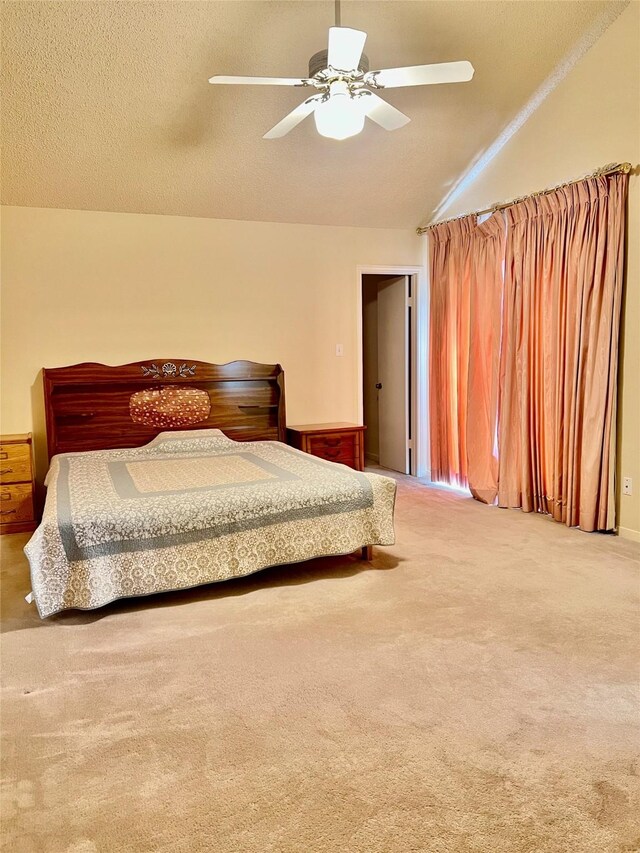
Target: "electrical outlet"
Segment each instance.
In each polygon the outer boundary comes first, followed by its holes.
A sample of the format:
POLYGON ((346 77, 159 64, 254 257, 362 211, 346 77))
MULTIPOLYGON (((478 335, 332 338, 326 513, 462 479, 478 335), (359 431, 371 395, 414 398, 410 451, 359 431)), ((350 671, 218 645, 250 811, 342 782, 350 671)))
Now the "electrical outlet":
POLYGON ((344 355, 344 351, 343 344, 336 344, 336 356, 340 357, 344 355))
POLYGON ((632 495, 632 478, 628 476, 623 478, 623 495, 632 495))

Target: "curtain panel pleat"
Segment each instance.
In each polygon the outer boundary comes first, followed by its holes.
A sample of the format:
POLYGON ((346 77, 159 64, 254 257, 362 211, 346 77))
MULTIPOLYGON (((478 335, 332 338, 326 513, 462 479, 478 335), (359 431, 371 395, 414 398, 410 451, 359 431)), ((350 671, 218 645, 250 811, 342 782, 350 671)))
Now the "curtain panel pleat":
POLYGON ((466 437, 466 395, 468 368, 469 276, 470 233, 475 224, 475 216, 436 226, 430 233, 430 374, 431 476, 433 480, 463 486, 467 485, 466 437))
POLYGON ((468 487, 477 499, 489 503, 494 502, 497 492, 498 463, 496 451, 496 431, 502 278, 505 233, 502 215, 495 215, 480 225, 473 216, 440 225, 431 230, 430 249, 431 312, 430 329, 431 476, 433 480, 468 487))
POLYGON ((472 235, 470 289, 470 338, 467 399, 467 464, 469 488, 474 498, 491 505, 496 499, 498 488, 498 447, 497 443, 499 380, 499 363, 501 340, 501 319, 503 276, 503 262, 505 247, 505 224, 502 214, 496 214, 478 225, 472 235))

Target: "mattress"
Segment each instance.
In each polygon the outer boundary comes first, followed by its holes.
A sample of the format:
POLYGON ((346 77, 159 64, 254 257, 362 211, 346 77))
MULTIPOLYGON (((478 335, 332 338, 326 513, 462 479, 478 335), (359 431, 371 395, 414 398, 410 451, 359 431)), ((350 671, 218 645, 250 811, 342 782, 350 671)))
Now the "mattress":
POLYGON ((33 595, 41 618, 69 608, 95 609, 117 599, 181 589, 246 575, 266 567, 298 562, 316 557, 350 553, 365 545, 394 544, 393 516, 396 482, 381 475, 357 472, 345 466, 313 457, 278 442, 235 442, 216 430, 163 432, 143 448, 63 454, 54 457, 47 478, 47 496, 42 522, 24 549, 30 564, 33 595))

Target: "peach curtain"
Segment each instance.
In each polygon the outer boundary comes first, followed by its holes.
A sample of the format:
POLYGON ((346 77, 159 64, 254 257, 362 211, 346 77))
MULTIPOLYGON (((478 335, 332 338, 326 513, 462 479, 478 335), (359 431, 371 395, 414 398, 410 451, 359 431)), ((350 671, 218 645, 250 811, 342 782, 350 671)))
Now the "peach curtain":
POLYGON ((430 420, 431 480, 462 486, 467 486, 466 432, 467 414, 467 387, 469 340, 469 312, 471 232, 475 225, 475 216, 437 225, 429 232, 430 262, 430 420))
POLYGON ((502 286, 502 261, 504 254, 504 221, 501 215, 495 215, 479 226, 474 215, 436 226, 430 232, 430 402, 431 480, 469 487, 474 497, 487 503, 494 502, 497 492, 498 463, 496 453, 496 430, 502 286))
POLYGON ((614 525, 614 450, 617 391, 618 337, 622 293, 627 175, 620 174, 586 180, 516 204, 506 210, 507 230, 501 360, 500 364, 499 459, 499 506, 549 513, 557 520, 587 531, 611 529, 614 525))

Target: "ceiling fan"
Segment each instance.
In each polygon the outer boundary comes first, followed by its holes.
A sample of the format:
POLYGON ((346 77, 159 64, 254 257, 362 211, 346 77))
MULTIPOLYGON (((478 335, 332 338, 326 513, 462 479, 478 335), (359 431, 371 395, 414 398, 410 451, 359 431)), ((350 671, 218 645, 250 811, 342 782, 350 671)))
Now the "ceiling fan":
POLYGON ((208 80, 213 84, 272 85, 312 88, 316 91, 265 134, 264 139, 282 138, 313 112, 317 131, 323 136, 340 140, 351 137, 362 131, 366 117, 388 130, 395 130, 409 122, 410 118, 378 96, 373 90, 430 84, 462 82, 471 80, 475 70, 469 61, 461 61, 369 71, 369 61, 363 50, 367 36, 365 32, 340 26, 340 0, 335 0, 336 25, 329 29, 328 49, 314 54, 309 61, 309 76, 305 78, 282 78, 215 75, 208 80))

